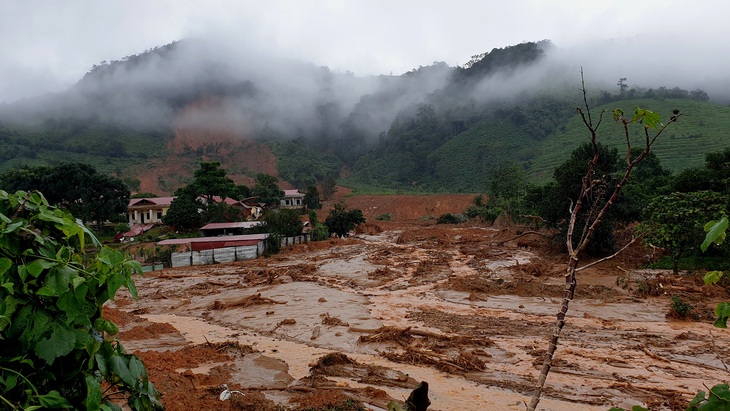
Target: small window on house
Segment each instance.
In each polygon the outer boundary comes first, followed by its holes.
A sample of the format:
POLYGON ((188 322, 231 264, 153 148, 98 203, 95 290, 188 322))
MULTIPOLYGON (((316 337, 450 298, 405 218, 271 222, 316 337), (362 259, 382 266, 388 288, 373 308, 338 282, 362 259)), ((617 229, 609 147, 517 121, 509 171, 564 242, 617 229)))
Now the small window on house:
POLYGON ((296 201, 296 205, 301 205, 301 199, 297 199, 296 201))
POLYGON ((291 206, 291 200, 287 199, 286 201, 285 199, 285 205, 289 206, 290 204, 291 206))
POLYGON ((159 211, 157 213, 157 220, 161 220, 162 218, 162 213, 163 212, 159 211))

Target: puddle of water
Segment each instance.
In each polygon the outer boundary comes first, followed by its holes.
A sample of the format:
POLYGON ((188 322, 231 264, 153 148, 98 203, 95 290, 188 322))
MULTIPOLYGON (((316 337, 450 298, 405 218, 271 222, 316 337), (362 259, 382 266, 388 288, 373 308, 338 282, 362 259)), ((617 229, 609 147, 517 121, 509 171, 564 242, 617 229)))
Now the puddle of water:
POLYGON ((257 305, 245 308, 232 308, 220 311, 211 311, 210 315, 213 321, 238 328, 253 330, 263 333, 271 333, 306 344, 315 344, 326 348, 351 352, 371 352, 373 349, 367 345, 357 345, 359 335, 348 332, 348 327, 372 329, 381 327, 383 323, 373 318, 368 310, 369 301, 367 297, 308 282, 298 282, 272 286, 255 290, 247 290, 247 294, 260 292, 263 297, 287 303, 283 304, 257 305), (350 325, 324 325, 323 320, 326 314, 350 325), (287 320, 296 320, 295 324, 288 324, 287 320))
MULTIPOLYGON (((537 316, 548 316, 556 314, 559 310, 561 302, 560 298, 524 297, 509 295, 503 295, 485 296, 483 300, 469 300, 470 293, 450 290, 441 290, 436 292, 444 300, 455 303, 497 310, 503 310, 537 316)), ((665 316, 662 308, 645 303, 640 304, 627 302, 617 303, 611 303, 595 302, 587 300, 573 300, 570 304, 569 316, 575 318, 590 316, 607 320, 631 322, 665 322, 665 316)))

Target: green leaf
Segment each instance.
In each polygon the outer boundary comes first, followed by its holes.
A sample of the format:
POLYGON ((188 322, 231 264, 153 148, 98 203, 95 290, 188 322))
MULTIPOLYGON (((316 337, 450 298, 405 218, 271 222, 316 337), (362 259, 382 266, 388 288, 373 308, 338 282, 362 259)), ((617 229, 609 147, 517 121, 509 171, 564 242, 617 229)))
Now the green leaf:
POLYGON ((128 362, 127 358, 123 357, 122 355, 114 354, 109 359, 109 363, 111 371, 116 375, 121 378, 124 383, 134 387, 136 381, 129 369, 128 362))
POLYGON ((614 121, 619 121, 624 115, 623 109, 617 108, 613 111, 613 117, 614 121))
POLYGON ((54 261, 49 261, 42 259, 37 259, 29 264, 25 264, 25 268, 26 268, 29 274, 36 278, 45 270, 54 266, 58 264, 54 261))
POLYGON ((11 324, 11 320, 9 316, 4 315, 0 315, 0 331, 4 330, 5 328, 11 324))
POLYGON ((703 278, 704 283, 707 285, 712 285, 717 284, 723 275, 723 271, 709 271, 711 272, 707 272, 703 278))
POLYGON ((8 258, 0 258, 0 276, 4 275, 10 268, 13 264, 11 260, 8 258))
POLYGON ((108 401, 101 405, 101 410, 106 411, 122 411, 122 408, 116 404, 113 403, 109 401, 108 401))
POLYGON ((661 116, 658 114, 646 109, 641 109, 637 107, 632 121, 637 121, 644 124, 650 128, 657 128, 657 126, 661 125, 661 116))
POLYGON ((715 309, 715 314, 717 318, 713 325, 718 328, 727 328, 727 321, 730 316, 730 303, 726 302, 718 303, 715 309))
POLYGON ((699 391, 695 396, 691 402, 690 401, 688 410, 689 409, 695 408, 701 404, 705 399, 705 397, 706 393, 703 391, 699 391))
POLYGON ((69 354, 73 349, 75 345, 75 333, 61 324, 55 322, 50 324, 51 334, 48 338, 42 340, 36 344, 35 349, 36 355, 47 362, 49 365, 53 363, 56 358, 69 354))
POLYGON ((730 403, 730 387, 726 384, 718 384, 714 386, 710 389, 710 394, 711 402, 713 398, 720 402, 724 403, 726 408, 730 403))
POLYGON ((16 374, 9 374, 5 380, 5 387, 6 391, 8 391, 15 387, 17 383, 18 377, 16 374))
POLYGON ((14 231, 25 224, 27 223, 23 220, 19 220, 12 223, 6 225, 6 226, 2 231, 1 233, 4 234, 10 233, 14 231))
POLYGON ((71 404, 64 398, 60 395, 58 391, 53 390, 48 393, 43 395, 38 396, 38 400, 43 408, 47 408, 56 409, 66 409, 73 408, 71 404))
POLYGON ((129 369, 133 377, 137 380, 141 380, 143 384, 146 384, 148 380, 147 372, 142 362, 139 357, 132 355, 129 360, 129 369))
POLYGON ((701 246, 701 249, 704 253, 710 245, 710 244, 714 243, 718 245, 722 244, 726 236, 726 231, 728 227, 729 222, 727 217, 724 217, 718 221, 713 220, 704 225, 704 229, 707 233, 704 241, 701 246))
POLYGON ((50 294, 54 296, 58 296, 69 291, 70 276, 71 274, 68 269, 68 267, 62 267, 50 270, 46 278, 46 280, 44 284, 44 288, 48 289, 52 294, 50 294))
POLYGON ((102 374, 103 375, 108 378, 110 376, 108 364, 106 360, 106 357, 99 352, 97 352, 94 356, 94 357, 96 361, 97 367, 102 374))
POLYGON ((86 383, 87 391, 87 397, 84 404, 87 410, 91 410, 95 411, 100 409, 101 405, 102 396, 100 383, 94 376, 90 375, 86 375, 85 379, 86 383))
POLYGON ((401 405, 394 401, 390 401, 387 405, 388 409, 388 411, 406 411, 402 407, 401 405))

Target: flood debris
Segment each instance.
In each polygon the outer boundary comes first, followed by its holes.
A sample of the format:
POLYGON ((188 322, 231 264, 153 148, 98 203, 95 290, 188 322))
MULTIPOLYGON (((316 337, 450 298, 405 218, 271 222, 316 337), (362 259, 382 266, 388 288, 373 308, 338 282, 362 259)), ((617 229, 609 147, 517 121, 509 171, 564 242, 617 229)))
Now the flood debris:
POLYGON ((232 395, 233 394, 237 394, 242 396, 246 395, 240 391, 236 390, 230 390, 227 384, 222 384, 220 388, 224 390, 220 393, 219 397, 220 401, 225 401, 230 399, 232 395))
POLYGON ((349 327, 349 323, 347 322, 342 321, 339 317, 334 316, 330 316, 330 314, 329 313, 325 313, 320 315, 322 319, 322 323, 323 325, 332 326, 342 326, 349 327))
MULTIPOLYGON (((516 236, 514 228, 497 229, 487 226, 437 226, 429 219, 406 225, 396 221, 383 222, 383 234, 336 239, 293 247, 272 258, 204 267, 175 268, 138 279, 139 301, 119 295, 112 306, 130 316, 117 315, 122 336, 143 356, 153 382, 163 390, 166 410, 231 409, 266 411, 317 409, 382 410, 394 399, 403 410, 409 397, 413 406, 426 406, 407 394, 425 380, 435 410, 511 410, 532 391, 539 361, 545 354, 541 343, 554 323, 553 311, 562 290, 564 261, 549 253, 540 236, 526 235, 496 248, 493 244, 516 236), (166 331, 155 338, 131 339, 141 326, 146 330, 166 331), (243 393, 220 402, 222 383, 243 393), (234 341, 258 349, 253 355, 243 355, 234 341), (177 335, 168 327, 147 327, 143 319, 177 328, 177 335)), ((664 317, 674 294, 698 309, 715 306, 704 302, 726 297, 702 284, 700 275, 673 276, 664 271, 639 269, 632 261, 644 261, 644 251, 638 249, 633 260, 620 260, 621 269, 608 264, 584 270, 574 305, 579 313, 566 325, 565 348, 555 362, 544 408, 565 411, 603 411, 622 404, 644 404, 651 409, 683 409, 706 381, 718 381, 727 375, 715 348, 730 345, 730 335, 718 332, 708 336, 706 323, 681 322, 664 317), (637 296, 633 290, 647 290, 637 296)))
POLYGON ((346 355, 339 352, 334 352, 326 355, 322 357, 313 364, 310 364, 310 374, 314 376, 346 377, 355 379, 361 383, 395 387, 410 388, 417 386, 418 382, 414 379, 403 372, 380 366, 369 364, 363 364, 351 359, 346 355))
POLYGON ((279 301, 264 297, 261 296, 261 293, 256 293, 245 297, 233 299, 215 299, 208 307, 208 309, 215 310, 222 310, 230 308, 243 307, 247 307, 256 305, 277 304, 286 304, 287 302, 283 301, 279 301))

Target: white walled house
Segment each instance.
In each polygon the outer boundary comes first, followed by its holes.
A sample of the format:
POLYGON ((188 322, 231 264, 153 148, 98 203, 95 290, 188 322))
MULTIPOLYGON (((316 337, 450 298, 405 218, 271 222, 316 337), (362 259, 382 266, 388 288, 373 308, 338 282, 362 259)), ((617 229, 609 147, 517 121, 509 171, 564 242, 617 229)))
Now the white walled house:
POLYGON ((136 224, 158 224, 162 223, 162 219, 169 209, 171 202, 177 197, 157 197, 155 198, 136 198, 130 199, 128 206, 128 223, 131 227, 136 224))
POLYGON ((285 195, 284 198, 280 202, 280 208, 289 209, 295 209, 304 207, 303 198, 304 200, 304 194, 301 193, 296 189, 292 190, 283 190, 285 195))

